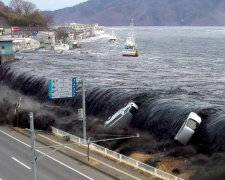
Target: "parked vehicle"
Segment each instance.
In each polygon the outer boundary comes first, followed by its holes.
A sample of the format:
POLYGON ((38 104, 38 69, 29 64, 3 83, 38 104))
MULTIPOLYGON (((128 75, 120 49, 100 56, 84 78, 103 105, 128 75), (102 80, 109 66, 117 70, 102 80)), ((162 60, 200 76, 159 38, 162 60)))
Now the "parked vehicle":
POLYGON ((109 117, 107 121, 105 123, 105 127, 112 127, 112 126, 114 127, 123 125, 127 126, 125 125, 129 124, 132 119, 134 115, 137 111, 140 108, 133 102, 129 102, 126 106, 117 111, 113 116, 109 117))
POLYGON ((188 117, 187 118, 180 129, 176 135, 174 139, 178 141, 184 145, 186 145, 191 138, 195 132, 196 130, 199 126, 202 120, 201 119, 196 113, 192 112, 188 115, 188 117))

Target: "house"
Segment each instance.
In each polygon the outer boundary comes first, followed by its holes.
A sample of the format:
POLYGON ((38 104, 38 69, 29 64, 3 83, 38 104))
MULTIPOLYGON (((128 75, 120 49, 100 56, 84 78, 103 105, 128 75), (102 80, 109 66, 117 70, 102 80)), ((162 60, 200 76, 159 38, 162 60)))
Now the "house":
POLYGON ((4 63, 9 61, 13 61, 15 58, 15 56, 13 48, 13 44, 12 40, 0 40, 0 65, 4 63))
POLYGON ((35 36, 32 38, 37 40, 42 44, 55 44, 56 40, 56 38, 55 31, 39 31, 36 36, 35 36))

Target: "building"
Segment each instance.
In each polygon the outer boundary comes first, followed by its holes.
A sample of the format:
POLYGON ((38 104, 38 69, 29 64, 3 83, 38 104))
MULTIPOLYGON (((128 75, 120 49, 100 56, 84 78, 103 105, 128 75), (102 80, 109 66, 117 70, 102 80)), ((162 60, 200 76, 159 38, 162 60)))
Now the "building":
POLYGON ((55 44, 56 42, 56 36, 55 31, 39 31, 36 36, 35 36, 32 38, 37 40, 42 44, 50 44, 48 45, 55 44))
POLYGON ((40 46, 40 42, 38 40, 31 38, 10 38, 13 42, 13 47, 15 52, 23 50, 34 49, 39 48, 40 46))
POLYGON ((84 24, 72 23, 66 23, 64 26, 64 27, 69 28, 75 29, 76 30, 81 31, 85 30, 85 28, 89 25, 84 24))
MULTIPOLYGON (((103 26, 99 26, 98 24, 86 24, 70 23, 66 23, 65 25, 64 23, 64 28, 68 28, 68 32, 69 31, 71 32, 73 29, 73 35, 74 33, 73 39, 81 39, 85 38, 94 37, 98 35, 102 34, 103 28, 103 26)), ((69 33, 70 40, 72 35, 70 34, 69 33)))
POLYGON ((12 40, 0 40, 0 64, 2 64, 9 61, 13 61, 15 58, 15 56, 13 48, 13 44, 12 40))

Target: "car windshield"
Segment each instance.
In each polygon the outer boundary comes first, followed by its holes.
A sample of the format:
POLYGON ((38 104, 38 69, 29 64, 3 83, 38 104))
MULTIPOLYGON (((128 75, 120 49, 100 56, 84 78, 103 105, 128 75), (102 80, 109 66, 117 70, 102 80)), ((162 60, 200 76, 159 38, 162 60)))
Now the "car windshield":
POLYGON ((188 126, 186 127, 192 128, 190 129, 194 130, 198 127, 198 123, 194 120, 193 119, 189 119, 186 125, 188 126))

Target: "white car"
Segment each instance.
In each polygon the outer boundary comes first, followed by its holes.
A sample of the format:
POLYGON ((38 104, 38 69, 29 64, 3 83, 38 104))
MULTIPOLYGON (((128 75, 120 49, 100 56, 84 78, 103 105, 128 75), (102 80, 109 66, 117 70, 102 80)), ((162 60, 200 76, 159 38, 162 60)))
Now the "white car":
POLYGON ((174 139, 178 141, 184 145, 186 145, 191 138, 195 132, 195 131, 200 124, 202 120, 201 119, 196 113, 192 112, 191 112, 185 121, 180 129, 176 135, 174 139))
POLYGON ((109 117, 107 121, 105 123, 105 127, 110 127, 114 126, 112 127, 123 125, 127 126, 125 125, 129 124, 133 117, 136 112, 139 108, 134 102, 129 102, 126 106, 117 111, 113 116, 109 117))

